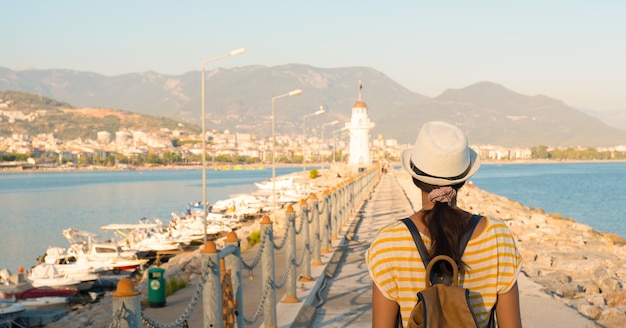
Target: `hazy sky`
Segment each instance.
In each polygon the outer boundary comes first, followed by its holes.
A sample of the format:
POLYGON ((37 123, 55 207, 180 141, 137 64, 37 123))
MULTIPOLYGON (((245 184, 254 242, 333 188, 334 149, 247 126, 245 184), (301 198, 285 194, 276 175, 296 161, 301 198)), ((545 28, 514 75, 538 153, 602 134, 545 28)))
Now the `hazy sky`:
MULTIPOLYGON (((247 48, 247 53, 208 64, 206 68, 258 65, 272 66, 295 63, 324 68, 363 66, 374 68, 412 91, 433 97, 450 88, 462 88, 480 81, 491 81, 523 94, 532 95, 543 94, 562 100, 569 105, 601 112, 626 111, 626 1, 436 1, 270 1, 112 1, 50 1, 6 0, 0 7, 0 66, 9 68, 68 69, 94 72, 110 76, 134 72, 155 71, 159 73, 177 75, 190 71, 199 71, 203 60, 219 56, 241 47, 247 48)), ((365 94, 368 81, 363 81, 365 94)))

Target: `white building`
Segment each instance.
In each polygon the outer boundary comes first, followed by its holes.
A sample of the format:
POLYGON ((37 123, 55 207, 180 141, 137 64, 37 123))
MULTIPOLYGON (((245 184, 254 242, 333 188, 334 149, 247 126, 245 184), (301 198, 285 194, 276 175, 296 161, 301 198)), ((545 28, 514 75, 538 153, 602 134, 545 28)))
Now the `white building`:
POLYGON ((98 132, 97 133, 97 141, 102 144, 110 144, 112 141, 112 135, 110 132, 106 131, 100 131, 98 132))
POLYGON ((372 164, 369 139, 369 131, 374 127, 374 123, 370 122, 367 113, 367 104, 361 100, 361 92, 359 92, 359 100, 355 102, 352 108, 351 122, 346 123, 345 128, 350 131, 350 136, 349 159, 348 164, 349 166, 362 167, 368 166, 372 164))

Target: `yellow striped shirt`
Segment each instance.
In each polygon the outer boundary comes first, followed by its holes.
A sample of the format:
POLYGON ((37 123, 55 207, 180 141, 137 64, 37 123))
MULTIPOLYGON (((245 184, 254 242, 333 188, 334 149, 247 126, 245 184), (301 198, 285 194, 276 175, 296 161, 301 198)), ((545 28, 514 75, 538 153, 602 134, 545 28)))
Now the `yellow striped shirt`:
MULTIPOLYGON (((460 277, 459 285, 470 290, 470 302, 479 324, 482 328, 487 325, 491 309, 495 304, 498 295, 508 292, 513 286, 522 267, 522 259, 516 247, 514 239, 508 227, 500 220, 486 218, 486 225, 483 231, 476 237, 470 240, 463 255, 463 260, 469 268, 460 277)), ((366 257, 370 275, 374 282, 385 297, 398 303, 401 309, 403 325, 407 326, 410 313, 417 301, 417 293, 425 288, 425 269, 410 232, 404 223, 398 220, 380 230, 367 252, 366 257)), ((430 251, 431 242, 429 238, 421 234, 424 243, 430 251)))

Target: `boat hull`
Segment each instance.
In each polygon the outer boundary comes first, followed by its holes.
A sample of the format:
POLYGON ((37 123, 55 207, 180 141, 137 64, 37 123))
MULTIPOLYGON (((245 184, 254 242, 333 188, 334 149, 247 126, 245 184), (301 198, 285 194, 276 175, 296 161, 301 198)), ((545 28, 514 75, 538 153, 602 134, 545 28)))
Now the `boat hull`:
POLYGON ((0 323, 5 323, 14 321, 18 318, 21 313, 25 311, 26 307, 23 304, 11 302, 4 303, 0 301, 0 323))

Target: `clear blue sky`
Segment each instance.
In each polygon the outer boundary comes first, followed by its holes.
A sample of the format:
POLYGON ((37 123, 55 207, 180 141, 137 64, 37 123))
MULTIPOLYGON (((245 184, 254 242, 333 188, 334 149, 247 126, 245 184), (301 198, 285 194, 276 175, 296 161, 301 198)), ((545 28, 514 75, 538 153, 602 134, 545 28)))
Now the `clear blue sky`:
MULTIPOLYGON (((209 64, 206 68, 258 65, 272 66, 295 63, 325 68, 367 66, 380 71, 410 90, 433 97, 450 88, 462 88, 480 81, 492 81, 520 93, 530 95, 544 94, 559 99, 572 106, 606 113, 626 110, 626 1, 406 1, 354 1, 350 0, 318 1, 113 1, 82 1, 71 0, 51 1, 7 0, 0 7, 0 66, 9 68, 66 69, 94 72, 110 76, 134 72, 154 71, 159 73, 177 75, 190 71, 199 71, 201 62, 242 47, 247 48, 248 53, 209 64)), ((363 81, 365 93, 368 81, 363 81)))

